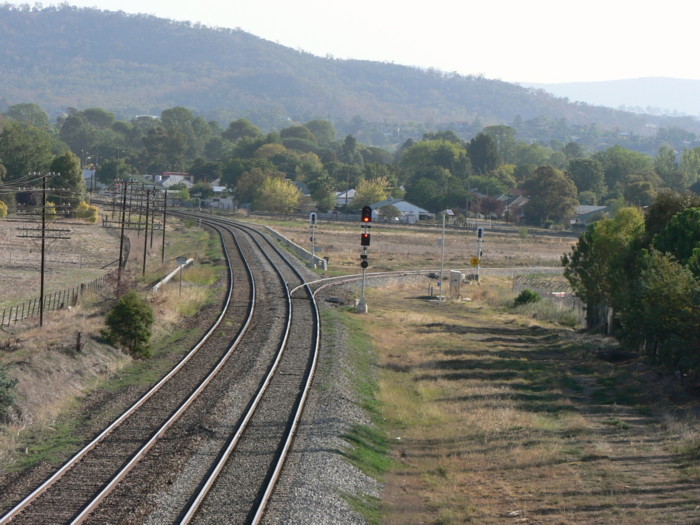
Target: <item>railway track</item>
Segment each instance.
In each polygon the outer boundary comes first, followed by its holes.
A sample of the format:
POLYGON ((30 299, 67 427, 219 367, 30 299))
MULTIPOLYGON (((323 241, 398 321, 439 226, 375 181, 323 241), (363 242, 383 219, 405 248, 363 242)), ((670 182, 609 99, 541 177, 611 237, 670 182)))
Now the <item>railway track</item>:
POLYGON ((283 465, 311 383, 318 353, 319 317, 312 291, 292 262, 262 234, 249 227, 207 219, 201 223, 219 232, 229 264, 227 293, 218 318, 204 337, 168 375, 54 474, 0 518, 0 524, 23 523, 255 523, 260 520, 283 465))

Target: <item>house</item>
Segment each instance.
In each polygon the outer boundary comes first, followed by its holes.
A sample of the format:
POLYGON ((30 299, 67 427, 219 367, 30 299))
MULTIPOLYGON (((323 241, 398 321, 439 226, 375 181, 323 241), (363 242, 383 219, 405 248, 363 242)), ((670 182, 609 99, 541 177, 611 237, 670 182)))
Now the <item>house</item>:
POLYGON ((434 219, 435 215, 426 210, 408 202, 402 199, 394 198, 378 202, 371 205, 374 214, 375 212, 381 215, 381 208, 387 206, 393 206, 398 209, 401 215, 398 221, 409 224, 413 224, 420 220, 434 219))
POLYGON ((161 175, 157 175, 153 176, 154 182, 161 185, 166 189, 176 184, 183 183, 189 188, 194 185, 194 176, 190 175, 186 173, 170 172, 165 172, 161 175))
POLYGON ((356 193, 355 189, 350 189, 343 192, 336 192, 336 207, 340 207, 347 206, 351 205, 356 193))
POLYGON ((575 210, 575 216, 570 221, 571 225, 578 225, 585 226, 602 218, 606 217, 610 210, 608 206, 578 205, 575 210))
POLYGON ((506 204, 505 208, 504 215, 514 222, 518 222, 524 217, 525 213, 524 209, 525 205, 529 202, 529 198, 524 196, 518 196, 506 204))

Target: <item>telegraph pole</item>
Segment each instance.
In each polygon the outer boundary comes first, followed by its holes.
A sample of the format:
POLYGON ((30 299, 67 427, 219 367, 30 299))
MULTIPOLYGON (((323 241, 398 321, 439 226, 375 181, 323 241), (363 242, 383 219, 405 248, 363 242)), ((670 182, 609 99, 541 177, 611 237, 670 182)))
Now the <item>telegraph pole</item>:
POLYGON ((45 174, 42 178, 42 200, 41 223, 41 267, 40 271, 41 275, 40 282, 40 327, 43 327, 44 303, 45 277, 45 267, 46 223, 46 205, 47 201, 46 197, 47 181, 47 177, 45 174))
POLYGON ((119 258, 118 262, 117 283, 117 293, 118 295, 121 287, 121 283, 123 259, 123 251, 124 237, 126 217, 126 211, 127 187, 128 183, 125 179, 123 182, 123 192, 122 211, 121 216, 120 239, 119 258))

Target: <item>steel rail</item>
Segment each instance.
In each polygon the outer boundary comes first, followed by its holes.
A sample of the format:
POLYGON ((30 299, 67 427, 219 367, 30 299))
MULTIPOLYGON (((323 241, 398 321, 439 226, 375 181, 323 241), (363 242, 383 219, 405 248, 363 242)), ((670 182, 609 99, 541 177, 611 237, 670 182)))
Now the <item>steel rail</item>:
MULTIPOLYGON (((215 322, 199 341, 175 367, 138 400, 127 409, 94 439, 79 451, 58 470, 8 512, 0 518, 0 525, 5 525, 27 508, 31 503, 44 493, 93 449, 126 420, 154 395, 184 367, 209 339, 222 322, 230 306, 233 293, 233 272, 229 254, 223 239, 221 231, 217 230, 222 243, 228 268, 228 284, 226 300, 215 322)), ((251 301, 251 306, 244 326, 239 333, 234 345, 240 338, 249 324, 254 306, 254 301, 251 301)), ((251 282, 251 294, 253 298, 255 293, 254 283, 249 267, 247 269, 251 282)), ((87 515, 82 511, 73 523, 79 522, 87 515)), ((104 489, 100 494, 101 499, 105 497, 104 489)), ((172 417, 165 423, 170 425, 172 417)), ((90 509, 94 510, 94 505, 89 504, 90 509)), ((162 435, 160 429, 155 435, 162 435)), ((136 464, 134 461, 130 461, 130 465, 136 464)), ((110 483, 111 488, 117 484, 110 483)), ((230 355, 230 348, 226 355, 230 355)), ((217 366, 217 370, 221 367, 217 366)))
MULTIPOLYGON (((250 421, 261 402, 284 354, 288 340, 288 336, 291 328, 293 309, 292 294, 282 272, 252 234, 261 236, 302 282, 306 282, 300 271, 290 262, 282 251, 263 233, 250 226, 234 221, 226 221, 240 229, 245 230, 274 268, 280 280, 285 286, 288 309, 288 322, 283 340, 280 345, 277 355, 241 424, 221 455, 187 511, 180 521, 180 525, 185 525, 191 523, 231 457, 247 428, 250 421)), ((265 486, 253 518, 252 523, 257 524, 261 520, 281 473, 297 429, 313 379, 318 359, 320 340, 320 318, 312 290, 307 286, 314 319, 313 353, 306 379, 283 444, 275 462, 273 470, 265 486)))
MULTIPOLYGON (((282 259, 286 261, 291 269, 304 284, 306 288, 312 309, 314 321, 313 354, 308 374, 291 423, 290 428, 279 456, 252 520, 253 525, 257 525, 261 521, 278 481, 295 437, 311 387, 317 366, 320 349, 320 316, 313 291, 300 271, 292 264, 288 260, 283 251, 265 235, 259 231, 255 230, 282 259)), ((289 294, 290 298, 292 294, 290 290, 289 294)))
MULTIPOLYGON (((94 511, 116 486, 147 453, 163 435, 182 415, 208 386, 231 357, 245 334, 251 322, 255 307, 254 299, 250 305, 249 314, 242 328, 229 348, 216 365, 198 386, 180 406, 163 424, 155 433, 124 466, 90 503, 81 512, 71 523, 75 525, 81 523, 94 511)), ((254 298, 254 281, 249 273, 251 280, 254 298)))

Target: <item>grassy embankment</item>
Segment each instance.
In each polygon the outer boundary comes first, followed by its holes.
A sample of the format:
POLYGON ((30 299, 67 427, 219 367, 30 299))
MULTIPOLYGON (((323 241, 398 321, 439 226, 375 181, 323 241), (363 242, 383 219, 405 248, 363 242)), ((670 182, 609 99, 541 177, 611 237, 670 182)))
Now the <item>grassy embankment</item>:
MULTIPOLYGON (((84 296, 76 308, 51 313, 46 316, 44 327, 40 328, 30 321, 16 325, 3 335, 0 363, 10 378, 18 381, 13 391, 16 402, 15 416, 0 432, 0 472, 20 470, 44 460, 59 462, 66 459, 86 435, 107 424, 123 407, 112 393, 126 389, 140 392, 171 368, 180 355, 193 345, 201 330, 188 330, 182 322, 210 302, 218 302, 223 291, 211 286, 224 274, 219 239, 189 223, 173 221, 169 226, 164 264, 160 260, 160 244, 156 239, 152 249, 149 241, 146 274, 142 275, 143 237, 132 236, 130 262, 124 280, 146 293, 152 284, 176 268, 175 257, 182 255, 195 258, 195 265, 185 270, 181 294, 178 279, 148 298, 156 312, 151 342, 153 357, 147 360, 133 360, 123 352, 108 345, 100 336, 105 314, 114 299, 114 290, 110 288, 84 296), (96 397, 103 403, 87 417, 82 408, 85 403, 95 402, 96 397)), ((113 237, 107 236, 101 241, 118 250, 118 245, 113 237)), ((63 287, 79 284, 65 279, 63 287)))
POLYGON ((371 428, 358 427, 347 439, 352 445, 350 456, 367 472, 386 481, 382 502, 351 498, 351 502, 373 523, 691 523, 700 516, 700 425, 693 412, 697 405, 674 406, 663 397, 663 374, 635 360, 614 364, 597 358, 597 351, 615 349, 615 343, 598 337, 588 337, 545 317, 541 303, 511 310, 512 293, 504 283, 489 279, 465 293, 472 301, 438 303, 425 296, 422 287, 399 287, 369 291, 369 314, 361 316, 350 311, 337 315, 336 322, 345 322, 352 333, 358 366, 357 389, 376 424, 371 428))

